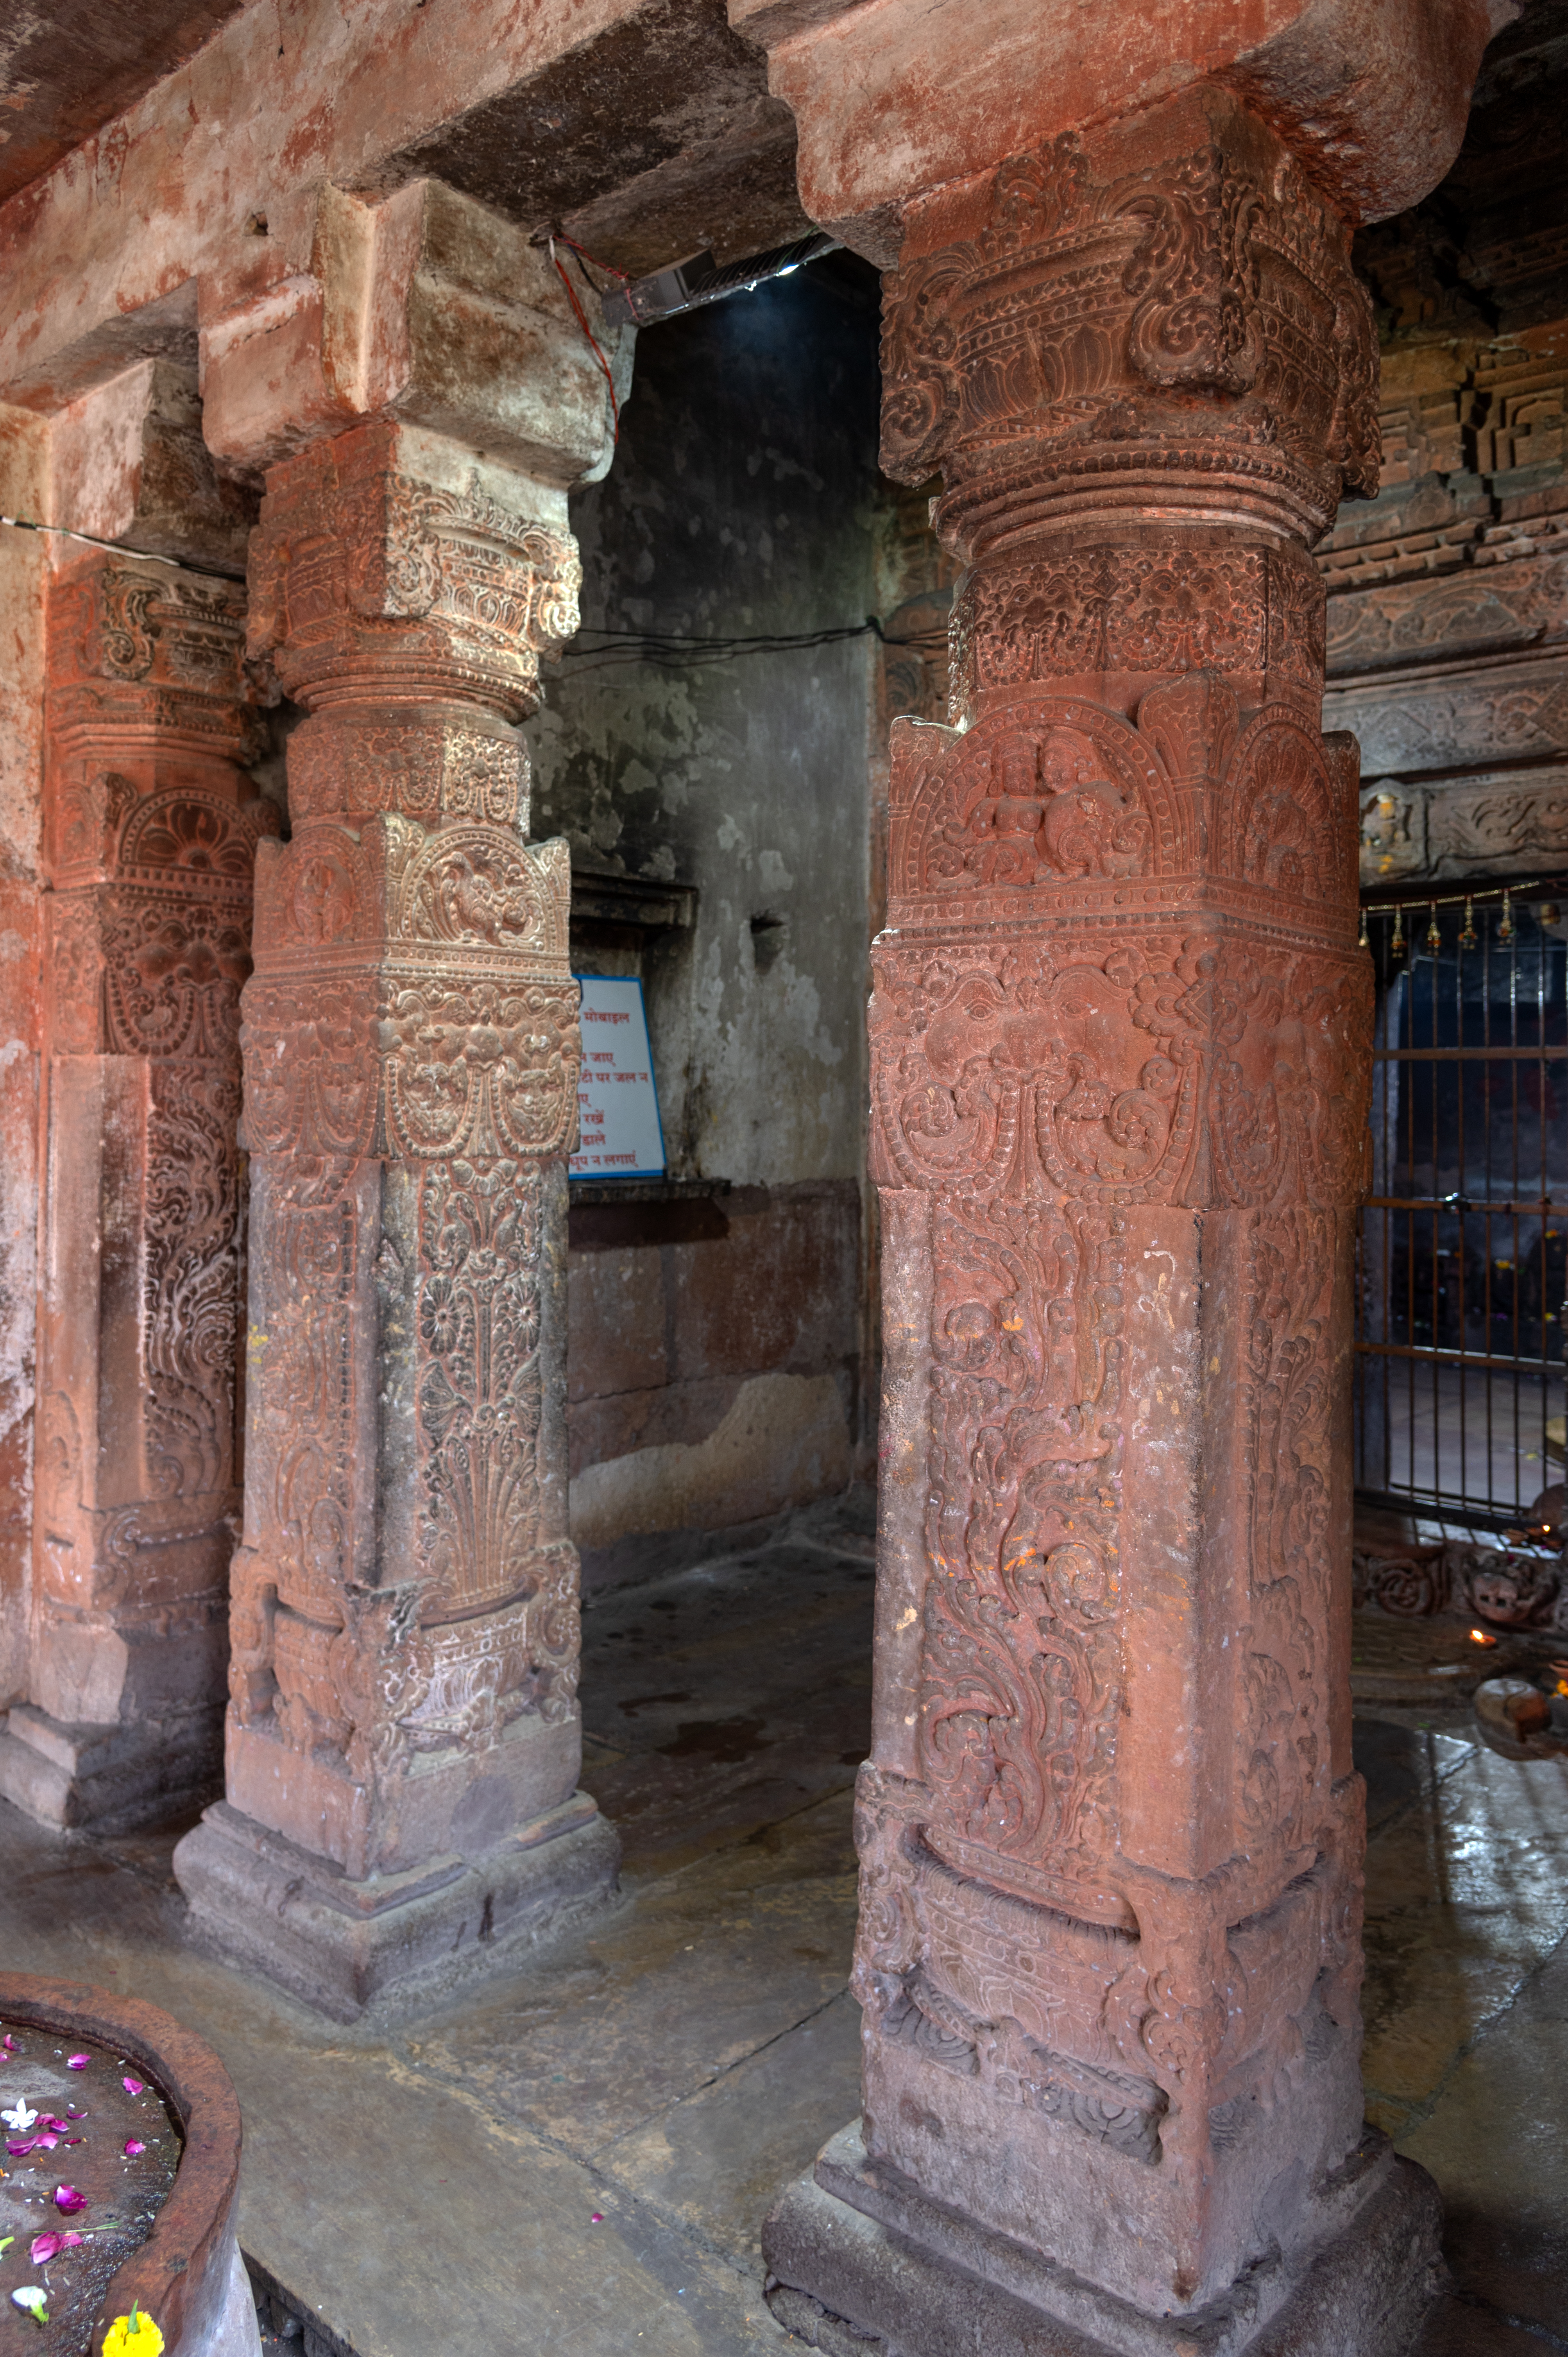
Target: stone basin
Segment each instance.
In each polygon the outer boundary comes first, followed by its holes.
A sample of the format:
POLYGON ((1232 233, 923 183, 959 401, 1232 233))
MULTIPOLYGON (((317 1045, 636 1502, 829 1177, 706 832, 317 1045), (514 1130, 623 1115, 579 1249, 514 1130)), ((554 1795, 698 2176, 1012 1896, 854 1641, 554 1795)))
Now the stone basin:
MULTIPOLYGON (((178 2135, 177 2166, 135 2195, 152 2217, 148 2230, 103 2284, 86 2346, 97 2357, 109 2324, 136 2309, 154 2319, 163 2336, 165 2357, 261 2357, 255 2308, 234 2233, 242 2135, 238 2103, 224 2066, 206 2042, 151 2004, 79 1983, 0 1974, 0 2025, 19 2041, 20 2056, 6 2078, 40 2077, 27 2103, 63 2114, 63 2093, 82 2097, 90 2131, 94 2115, 118 2146, 128 2121, 113 2117, 102 2058, 113 2057, 145 2092, 126 2099, 139 2108, 132 2126, 155 2150, 160 2127, 178 2135), (86 2047, 93 2060, 74 2083, 64 2077, 67 2054, 86 2047), (29 2031, 48 2042, 36 2056, 30 2051, 29 2031)), ((7 2331, 19 2325, 40 2357, 67 2345, 55 2326, 35 2327, 8 2300, 14 2286, 38 2279, 25 2266, 27 2246, 20 2230, 4 2268, 7 2331)), ((43 2155, 46 2174, 69 2181, 86 2169, 78 2152, 60 2148, 43 2155)), ((43 2203, 27 2219, 27 2233, 86 2222, 43 2203)), ((30 2157, 9 2162, 8 2190, 26 2179, 30 2157)), ((113 2103, 123 2107, 124 2080, 113 2091, 113 2103)))

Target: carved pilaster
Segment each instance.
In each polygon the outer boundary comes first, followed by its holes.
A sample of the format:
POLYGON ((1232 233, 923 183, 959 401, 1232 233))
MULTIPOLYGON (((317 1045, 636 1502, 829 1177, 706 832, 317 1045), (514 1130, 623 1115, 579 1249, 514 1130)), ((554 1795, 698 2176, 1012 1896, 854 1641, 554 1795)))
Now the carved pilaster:
POLYGON ((66 1823, 135 1821, 209 1785, 219 1763, 229 1563, 239 1502, 235 1394, 242 1240, 238 1007, 250 961, 252 870, 257 843, 278 831, 278 815, 238 766, 256 750, 252 694, 243 670, 244 597, 231 583, 133 559, 95 554, 58 579, 49 601, 47 716, 45 1078, 48 1116, 42 1214, 33 1709, 14 1712, 1 1770, 13 1797, 66 1823))
MULTIPOLYGON (((1276 2244, 1290 2255, 1259 2300, 1286 2299, 1296 2255, 1330 2230, 1316 2191, 1359 2148, 1360 1797, 1348 1747, 1349 1277, 1366 1135, 1371 976, 1357 943, 1356 745, 1320 735, 1324 597, 1306 544, 1376 469, 1372 321, 1348 265, 1348 230, 1258 121, 1208 91, 1095 139, 1069 137, 908 206, 900 268, 886 287, 884 467, 907 480, 942 471, 937 528, 970 567, 954 596, 950 726, 894 725, 887 931, 875 949, 873 1168, 882 1192, 888 1355, 874 1749, 860 1787, 866 2170, 832 2187, 918 2240, 929 2201, 1154 2318, 1204 2307, 1276 2244)), ((768 2263, 830 2309, 839 2286, 784 2253, 808 2214, 785 2205, 768 2263)), ((841 2309, 903 2343, 891 2309, 841 2309)))
MULTIPOLYGON (((534 707, 538 656, 575 629, 578 567, 561 495, 410 429, 370 425, 273 469, 252 554, 252 641, 309 714, 288 748, 293 837, 258 860, 255 973, 243 996, 244 1120, 252 1201, 245 1535, 236 1561, 227 1808, 201 1839, 278 1837, 355 1883, 382 1878, 366 1911, 503 1846, 513 1859, 554 1834, 589 1836, 602 1882, 610 1837, 576 1786, 577 1559, 566 1535, 563 1458, 564 1157, 576 1130, 577 993, 567 965, 567 846, 528 842, 528 769, 514 724, 534 707)), ((515 1892, 468 1908, 469 1938, 505 1932, 515 1892)), ((289 1974, 318 1996, 336 1966, 289 1974)), ((188 1888, 211 1889, 182 1850, 188 1888)))

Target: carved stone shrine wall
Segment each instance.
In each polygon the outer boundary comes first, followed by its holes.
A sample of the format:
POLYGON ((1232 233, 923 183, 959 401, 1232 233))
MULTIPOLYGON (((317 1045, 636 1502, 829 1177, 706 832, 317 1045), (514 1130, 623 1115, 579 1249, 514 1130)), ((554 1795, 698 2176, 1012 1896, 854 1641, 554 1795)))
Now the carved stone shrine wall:
POLYGON ((567 846, 529 844, 527 759, 513 726, 536 702, 537 654, 575 629, 578 570, 562 497, 428 435, 369 425, 273 469, 252 556, 252 644, 273 650, 284 687, 310 711, 288 748, 292 841, 268 848, 257 869, 256 972, 243 996, 244 1136, 253 1171, 245 1541, 236 1562, 227 1796, 232 1807, 360 1878, 490 1845, 568 1801, 578 1768, 576 1559, 566 1536, 563 1432, 565 1154, 576 1132, 577 993, 567 968, 567 846))
POLYGON ((882 1195, 886 1363, 875 1736, 859 1792, 863 1893, 855 1986, 865 2009, 866 2145, 939 2199, 1155 2311, 1210 2298, 1300 2216, 1299 2187, 1343 2160, 1359 2136, 1360 1785, 1349 1767, 1348 1689, 1349 1254, 1363 1172, 1372 976, 1357 942, 1356 746, 1320 732, 1325 593, 1307 549, 1349 488, 1376 487, 1375 339, 1344 227, 1259 124, 1210 92, 1088 144, 1073 137, 913 204, 886 307, 884 466, 911 483, 941 469, 937 530, 969 566, 953 599, 950 722, 894 724, 887 911, 872 1011, 875 1172, 882 1195))
POLYGON ((237 765, 255 751, 252 701, 242 667, 245 601, 231 582, 106 554, 84 558, 56 581, 49 600, 45 837, 47 1146, 43 1191, 38 1426, 37 1600, 32 1704, 72 1736, 115 1727, 138 1756, 113 1750, 116 1791, 93 1797, 91 1766, 83 1760, 68 1822, 208 1786, 219 1763, 227 1625, 227 1575, 239 1502, 236 1386, 242 1255, 239 996, 250 966, 252 865, 258 843, 277 833, 278 814, 237 765))
POLYGON ((1378 500, 1343 513, 1317 557, 1329 595, 1327 651, 1334 720, 1357 731, 1362 746, 1362 882, 1369 886, 1554 874, 1568 862, 1568 485, 1563 429, 1568 405, 1568 273, 1562 191, 1568 183, 1568 77, 1542 23, 1523 19, 1494 49, 1478 82, 1465 145, 1445 183, 1419 208, 1363 235, 1360 256, 1378 299, 1383 344, 1380 401, 1383 462, 1378 500))

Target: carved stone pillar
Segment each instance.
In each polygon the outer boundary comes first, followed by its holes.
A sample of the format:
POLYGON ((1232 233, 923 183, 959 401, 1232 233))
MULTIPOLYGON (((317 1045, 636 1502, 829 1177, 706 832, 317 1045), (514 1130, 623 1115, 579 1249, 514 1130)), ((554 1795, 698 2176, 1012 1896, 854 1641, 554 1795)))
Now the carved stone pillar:
POLYGON ((578 569, 563 493, 416 426, 370 424, 273 468, 252 555, 252 640, 309 715, 288 746, 292 839, 258 864, 256 972, 244 995, 245 1141, 252 1161, 246 1534, 235 1566, 227 1799, 180 1847, 176 1867, 197 1917, 224 1943, 334 2012, 350 2013, 385 1980, 537 1932, 613 1888, 616 1838, 575 1784, 580 1758, 576 1555, 566 1536, 564 1426, 565 1152, 575 1136, 579 1048, 567 947, 567 846, 528 843, 528 763, 514 725, 535 706, 538 655, 575 629, 578 569))
POLYGON ((244 597, 231 582, 100 554, 58 578, 49 595, 44 848, 48 889, 34 1627, 29 1704, 13 1709, 0 1746, 0 1792, 50 1824, 118 1828, 176 1808, 210 1788, 220 1768, 228 1572, 239 1503, 235 1383, 240 1331, 241 1211, 239 995, 249 969, 252 855, 279 820, 238 765, 253 748, 254 716, 242 670, 244 597))
POLYGON ((858 1789, 865 2111, 768 2222, 775 2309, 803 2338, 847 2349, 840 2318, 920 2357, 952 2349, 1171 2351, 1217 2307, 1230 2316, 1222 2346, 1340 2352, 1403 2345, 1436 2259, 1434 2190, 1362 2125, 1358 2003, 1363 1791, 1350 1763, 1348 1689, 1350 1267, 1366 1144, 1371 973, 1357 941, 1355 740, 1320 736, 1324 595, 1308 552, 1342 493, 1376 487, 1375 338, 1341 216, 1311 188, 1277 136, 1226 93, 1199 90, 1121 127, 1055 142, 908 204, 886 308, 884 467, 908 482, 942 471, 937 529, 968 567, 954 601, 950 726, 895 724, 887 930, 875 948, 874 1157, 883 1204, 886 1357, 874 1749, 858 1789))

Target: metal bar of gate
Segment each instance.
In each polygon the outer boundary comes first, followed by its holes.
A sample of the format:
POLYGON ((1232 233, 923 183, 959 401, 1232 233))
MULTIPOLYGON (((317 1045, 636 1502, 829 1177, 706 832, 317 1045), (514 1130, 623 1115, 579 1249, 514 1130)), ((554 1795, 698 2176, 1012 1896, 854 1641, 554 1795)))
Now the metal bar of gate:
POLYGON ((1477 1524, 1522 1519, 1568 1454, 1563 1357, 1568 1285, 1568 963, 1567 880, 1534 878, 1415 899, 1371 899, 1363 909, 1363 934, 1378 980, 1372 1103, 1373 1185, 1361 1213, 1358 1275, 1356 1443, 1358 1488, 1371 1496, 1477 1524))

